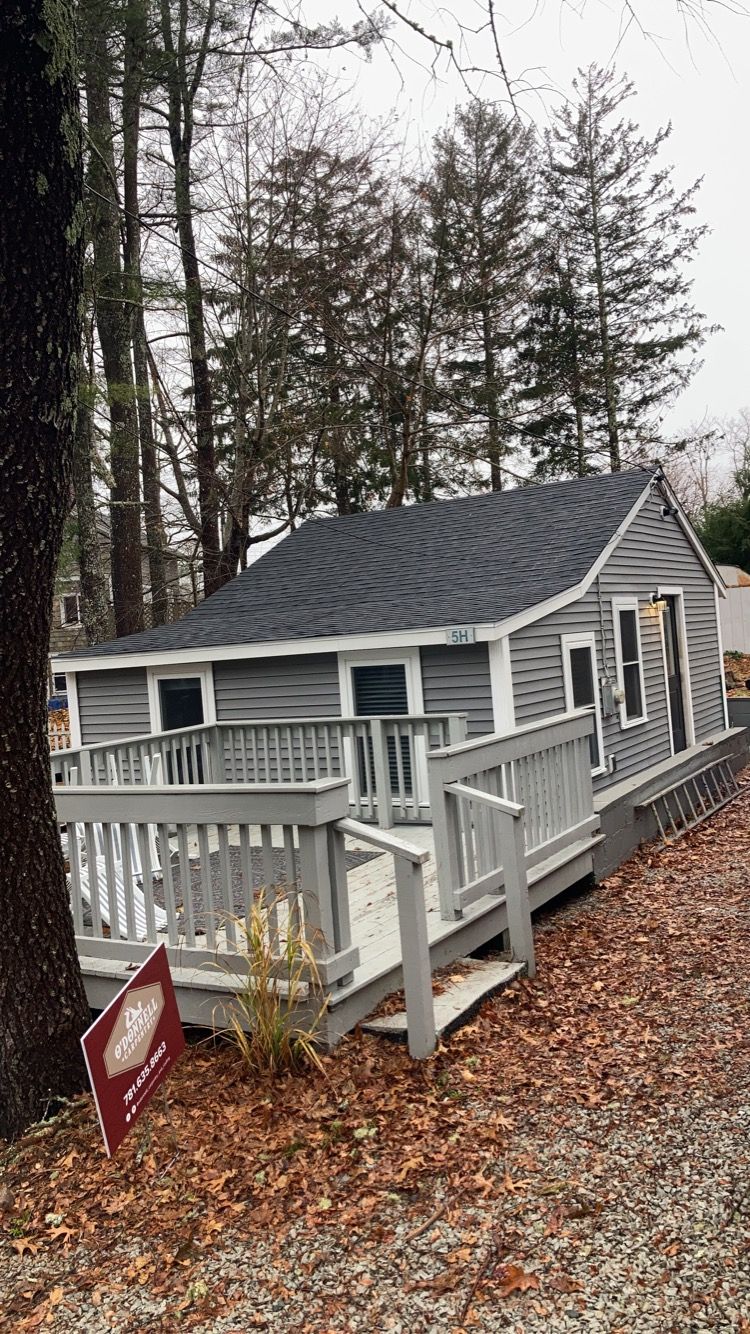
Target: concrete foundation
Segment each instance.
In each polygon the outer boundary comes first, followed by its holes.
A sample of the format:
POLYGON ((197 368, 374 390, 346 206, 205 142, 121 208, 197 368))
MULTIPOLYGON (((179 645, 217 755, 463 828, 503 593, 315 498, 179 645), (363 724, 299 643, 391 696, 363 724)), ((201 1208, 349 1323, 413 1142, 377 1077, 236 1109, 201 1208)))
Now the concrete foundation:
POLYGON ((594 851, 594 872, 597 882, 613 873, 639 845, 657 837, 659 832, 655 817, 649 809, 635 809, 658 792, 685 779, 708 764, 726 758, 735 773, 750 763, 750 729, 736 726, 717 734, 642 773, 609 788, 595 798, 595 807, 600 817, 603 838, 594 851))

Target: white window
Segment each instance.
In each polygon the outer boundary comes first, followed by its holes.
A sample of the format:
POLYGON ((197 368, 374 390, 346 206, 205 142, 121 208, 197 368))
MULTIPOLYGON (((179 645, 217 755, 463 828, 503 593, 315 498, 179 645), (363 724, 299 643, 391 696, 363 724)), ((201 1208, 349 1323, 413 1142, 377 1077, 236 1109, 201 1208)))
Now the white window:
POLYGON ((60 695, 67 693, 67 678, 65 673, 54 673, 52 677, 52 684, 53 694, 60 695))
POLYGON ((647 716, 638 603, 637 598, 616 598, 612 601, 614 629, 614 637, 618 684, 623 696, 620 706, 620 724, 623 729, 647 722, 647 716))
POLYGON ((594 633, 577 635, 565 635, 561 637, 566 703, 567 710, 588 708, 593 710, 595 723, 594 729, 589 738, 592 772, 596 775, 606 772, 604 757, 601 711, 597 671, 596 642, 594 633))
POLYGON ((78 593, 73 593, 64 595, 61 600, 61 623, 64 626, 77 625, 81 624, 80 609, 80 597, 78 593))

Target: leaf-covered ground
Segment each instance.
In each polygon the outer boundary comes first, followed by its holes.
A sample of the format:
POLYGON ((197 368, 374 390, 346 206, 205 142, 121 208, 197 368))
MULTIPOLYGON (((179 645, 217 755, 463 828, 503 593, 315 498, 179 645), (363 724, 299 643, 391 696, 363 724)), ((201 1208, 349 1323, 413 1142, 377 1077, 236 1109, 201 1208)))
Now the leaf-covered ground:
POLYGON ((645 849, 602 886, 571 898, 536 922, 539 975, 494 999, 428 1063, 412 1064, 403 1049, 373 1038, 351 1037, 315 1073, 262 1087, 244 1080, 229 1051, 193 1046, 170 1082, 171 1127, 158 1110, 109 1163, 104 1156, 90 1098, 80 1100, 0 1156, 0 1329, 82 1331, 200 1330, 204 1333, 371 1331, 647 1331, 750 1330, 750 789, 671 850, 645 849))

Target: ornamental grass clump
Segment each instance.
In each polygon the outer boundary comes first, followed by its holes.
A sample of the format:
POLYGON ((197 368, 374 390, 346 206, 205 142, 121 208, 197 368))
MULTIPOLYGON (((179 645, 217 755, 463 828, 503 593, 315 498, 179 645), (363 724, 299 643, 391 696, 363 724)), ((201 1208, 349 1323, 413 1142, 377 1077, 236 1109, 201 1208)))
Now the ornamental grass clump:
POLYGON ((289 911, 286 895, 274 895, 262 889, 256 896, 248 917, 235 919, 239 955, 247 971, 247 985, 237 994, 224 1035, 235 1047, 245 1068, 256 1075, 275 1075, 298 1071, 310 1064, 323 1069, 315 1043, 327 1004, 314 954, 297 914, 289 911))

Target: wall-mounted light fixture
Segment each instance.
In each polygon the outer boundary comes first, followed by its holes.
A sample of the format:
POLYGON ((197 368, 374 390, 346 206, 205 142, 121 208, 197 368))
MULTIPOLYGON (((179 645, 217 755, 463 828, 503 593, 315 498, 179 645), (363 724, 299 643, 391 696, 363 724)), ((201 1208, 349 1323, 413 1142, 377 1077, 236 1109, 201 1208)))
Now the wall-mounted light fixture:
POLYGON ((658 589, 650 595, 650 605, 658 612, 664 612, 667 607, 667 600, 660 593, 658 589))

